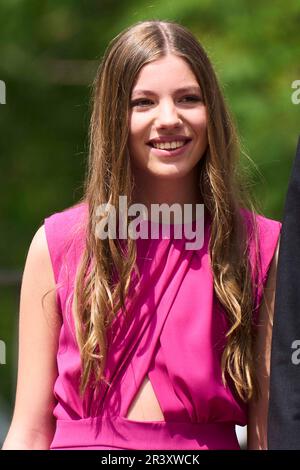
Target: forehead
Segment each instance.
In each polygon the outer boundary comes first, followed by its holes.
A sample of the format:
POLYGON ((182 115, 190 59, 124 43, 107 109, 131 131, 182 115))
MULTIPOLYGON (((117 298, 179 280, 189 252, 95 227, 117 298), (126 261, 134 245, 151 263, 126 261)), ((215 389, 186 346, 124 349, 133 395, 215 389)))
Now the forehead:
POLYGON ((138 75, 134 84, 132 91, 136 94, 144 90, 151 90, 155 92, 161 90, 167 89, 170 90, 188 87, 193 87, 200 90, 200 89, 197 79, 190 66, 185 60, 177 56, 170 54, 143 66, 138 75))

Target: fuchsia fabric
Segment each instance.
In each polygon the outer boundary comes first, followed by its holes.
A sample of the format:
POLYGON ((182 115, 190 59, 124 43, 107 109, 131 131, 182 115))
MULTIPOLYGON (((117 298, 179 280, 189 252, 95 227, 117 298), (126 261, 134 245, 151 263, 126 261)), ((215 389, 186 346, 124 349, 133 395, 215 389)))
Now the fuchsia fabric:
MULTIPOLYGON (((62 316, 62 323, 57 357, 58 375, 54 389, 57 404, 53 412, 58 424, 50 449, 239 449, 234 425, 247 425, 247 408, 236 395, 231 384, 225 389, 221 379, 220 359, 225 342, 225 333, 228 327, 226 317, 214 294, 212 274, 208 252, 210 221, 205 218, 204 243, 201 249, 185 250, 186 238, 176 239, 172 230, 169 238, 149 239, 137 239, 137 262, 141 275, 140 282, 134 272, 127 305, 136 294, 128 320, 119 312, 108 332, 108 356, 105 372, 111 387, 102 384, 97 393, 90 388, 83 401, 79 398, 80 358, 75 336, 71 307, 75 273, 84 245, 84 229, 88 215, 87 205, 82 203, 45 218, 45 230, 56 283, 58 287, 57 300, 62 316), (163 421, 137 421, 126 418, 128 410, 147 374, 164 415, 163 421)), ((257 292, 257 306, 261 299, 262 290, 277 243, 281 226, 279 222, 256 215, 259 233, 261 268, 257 292)), ((244 211, 244 216, 250 220, 248 211, 244 211)))

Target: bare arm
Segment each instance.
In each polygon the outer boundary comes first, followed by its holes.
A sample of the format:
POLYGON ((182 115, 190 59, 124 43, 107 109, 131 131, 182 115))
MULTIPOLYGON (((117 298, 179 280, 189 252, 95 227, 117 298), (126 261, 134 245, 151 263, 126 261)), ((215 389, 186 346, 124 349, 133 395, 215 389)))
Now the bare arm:
POLYGON ((11 425, 3 446, 2 450, 17 449, 48 449, 53 437, 55 425, 52 413, 55 404, 53 392, 53 388, 57 373, 56 358, 61 321, 55 299, 55 291, 51 291, 45 298, 42 307, 42 299, 44 294, 55 287, 55 282, 44 227, 38 229, 30 245, 23 274, 20 299, 18 372, 15 407, 11 425))
POLYGON ((278 242, 277 248, 270 267, 267 281, 264 292, 264 299, 259 312, 259 321, 257 335, 254 347, 254 351, 256 363, 257 376, 261 392, 261 395, 257 401, 250 401, 248 409, 247 446, 248 450, 267 450, 267 425, 268 415, 269 393, 270 360, 271 356, 271 347, 273 320, 277 268, 279 244, 278 242))

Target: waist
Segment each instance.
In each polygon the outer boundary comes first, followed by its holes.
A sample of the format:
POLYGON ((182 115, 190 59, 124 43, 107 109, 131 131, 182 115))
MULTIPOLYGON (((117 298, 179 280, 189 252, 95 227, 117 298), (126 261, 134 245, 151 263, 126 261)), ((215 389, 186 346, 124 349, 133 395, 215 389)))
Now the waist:
POLYGON ((236 450, 240 449, 235 431, 235 423, 204 423, 182 422, 150 421, 134 421, 120 416, 114 417, 102 416, 98 417, 75 420, 57 420, 56 431, 50 449, 88 449, 165 450, 181 449, 186 450, 208 450, 229 449, 236 450))

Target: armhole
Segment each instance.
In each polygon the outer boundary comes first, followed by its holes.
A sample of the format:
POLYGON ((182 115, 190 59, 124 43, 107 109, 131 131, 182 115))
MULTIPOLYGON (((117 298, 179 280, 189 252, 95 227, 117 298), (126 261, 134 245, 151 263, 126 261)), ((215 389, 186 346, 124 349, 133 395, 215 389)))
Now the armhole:
POLYGON ((272 262, 276 253, 280 238, 281 228, 281 223, 274 220, 264 218, 260 216, 260 220, 258 223, 258 231, 259 229, 258 238, 258 258, 259 266, 258 266, 256 291, 255 294, 254 323, 257 324, 259 320, 258 315, 263 299, 264 290, 268 279, 272 262))
POLYGON ((85 229, 87 224, 88 210, 86 203, 79 203, 60 212, 56 212, 44 219, 44 224, 47 243, 53 271, 56 289, 56 293, 55 297, 60 313, 65 312, 65 294, 71 295, 69 291, 70 289, 69 280, 75 270, 84 245, 85 235, 85 229))
POLYGON ((55 285, 55 298, 58 309, 60 313, 62 313, 61 308, 61 301, 59 291, 59 286, 58 282, 59 278, 59 271, 60 273, 59 265, 57 257, 57 250, 54 235, 55 237, 55 232, 53 229, 53 225, 52 216, 44 219, 44 227, 47 244, 49 254, 51 262, 54 277, 55 285))

